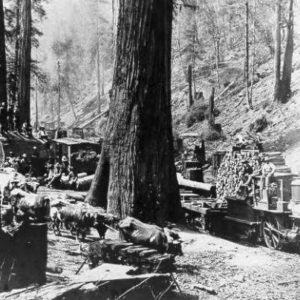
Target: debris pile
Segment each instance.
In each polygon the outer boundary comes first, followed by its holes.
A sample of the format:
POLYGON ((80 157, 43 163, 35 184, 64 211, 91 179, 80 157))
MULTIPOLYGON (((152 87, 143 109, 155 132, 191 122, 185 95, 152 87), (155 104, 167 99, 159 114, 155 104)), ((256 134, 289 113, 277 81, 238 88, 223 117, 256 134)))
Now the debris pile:
POLYGON ((20 289, 1 294, 1 299, 8 299, 6 300, 17 299, 21 300, 28 299, 37 299, 52 300, 63 299, 67 300, 80 299, 92 300, 97 299, 160 299, 169 293, 174 284, 174 278, 167 274, 153 274, 131 275, 134 271, 133 267, 124 266, 120 266, 109 264, 104 264, 94 269, 87 271, 77 276, 75 276, 62 282, 54 282, 39 286, 34 286, 24 289, 20 289))

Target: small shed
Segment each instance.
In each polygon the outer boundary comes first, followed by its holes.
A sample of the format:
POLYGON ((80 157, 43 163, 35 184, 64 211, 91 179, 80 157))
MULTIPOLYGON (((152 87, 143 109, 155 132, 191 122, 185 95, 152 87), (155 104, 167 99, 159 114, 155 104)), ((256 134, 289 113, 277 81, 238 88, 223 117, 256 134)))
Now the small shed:
MULTIPOLYGON (((91 165, 86 160, 82 159, 77 159, 77 165, 74 161, 73 156, 74 153, 85 152, 85 153, 90 152, 96 153, 98 155, 101 151, 101 143, 83 139, 79 138, 74 138, 66 137, 64 138, 60 138, 52 140, 52 142, 56 158, 57 157, 62 158, 62 156, 66 156, 68 158, 69 164, 74 166, 75 171, 82 172, 86 172, 91 173, 92 171, 90 167, 89 170, 85 170, 85 166, 91 165)), ((94 164, 96 168, 96 164, 92 163, 94 164)))

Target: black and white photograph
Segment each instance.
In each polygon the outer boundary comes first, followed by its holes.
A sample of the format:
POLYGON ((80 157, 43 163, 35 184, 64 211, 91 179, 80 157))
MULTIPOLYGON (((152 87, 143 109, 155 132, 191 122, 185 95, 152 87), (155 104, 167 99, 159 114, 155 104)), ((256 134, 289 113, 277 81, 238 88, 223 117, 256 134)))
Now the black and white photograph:
POLYGON ((0 0, 0 300, 296 300, 300 297, 300 2, 296 0, 0 0))

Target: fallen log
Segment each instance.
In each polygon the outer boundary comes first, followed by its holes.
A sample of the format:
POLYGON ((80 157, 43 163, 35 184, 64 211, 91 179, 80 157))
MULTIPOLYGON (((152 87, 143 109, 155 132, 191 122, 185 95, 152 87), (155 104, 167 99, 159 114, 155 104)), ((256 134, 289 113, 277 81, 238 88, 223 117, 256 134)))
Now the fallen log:
POLYGON ((218 96, 217 94, 217 97, 215 98, 215 102, 217 100, 228 90, 235 84, 235 81, 232 81, 218 96))
POLYGON ((83 191, 84 190, 88 190, 91 184, 94 177, 94 175, 89 175, 91 176, 87 176, 80 178, 78 178, 76 185, 76 189, 79 190, 83 191))
POLYGON ((206 291, 211 294, 214 295, 218 294, 217 293, 216 290, 210 287, 206 286, 202 284, 197 284, 193 285, 194 290, 195 289, 197 289, 201 290, 206 291))
POLYGON ((211 192, 212 193, 214 193, 215 189, 215 186, 211 184, 207 183, 198 182, 189 180, 188 179, 184 179, 182 175, 179 173, 177 173, 177 180, 179 185, 182 186, 188 187, 194 189, 211 192))

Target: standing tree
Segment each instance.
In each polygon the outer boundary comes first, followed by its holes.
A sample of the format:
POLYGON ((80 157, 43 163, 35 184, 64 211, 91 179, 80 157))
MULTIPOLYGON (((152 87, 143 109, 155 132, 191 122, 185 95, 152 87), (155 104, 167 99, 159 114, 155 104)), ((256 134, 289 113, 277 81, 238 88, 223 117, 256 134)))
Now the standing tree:
POLYGON ((189 65, 188 68, 187 76, 189 88, 189 96, 188 107, 191 107, 192 106, 194 102, 193 91, 192 84, 193 86, 193 72, 192 65, 189 65))
POLYGON ((129 215, 139 218, 145 221, 154 221, 160 224, 167 219, 177 220, 181 215, 180 200, 173 155, 173 142, 171 122, 171 94, 170 90, 172 13, 173 5, 171 0, 149 0, 145 1, 121 0, 119 4, 119 20, 117 38, 116 57, 107 133, 98 167, 86 201, 95 205, 107 205, 108 212, 115 214, 122 218, 129 215))
POLYGON ((6 103, 7 101, 6 79, 6 60, 5 41, 5 32, 4 17, 3 6, 3 2, 4 1, 0 0, 0 101, 6 103))
POLYGON ((14 64, 14 68, 12 73, 10 74, 13 74, 13 78, 11 82, 10 93, 12 102, 15 103, 17 102, 17 91, 18 89, 17 84, 19 76, 19 61, 20 57, 19 53, 20 49, 20 42, 19 38, 20 32, 20 0, 16 0, 15 12, 16 16, 15 35, 16 35, 15 40, 15 47, 14 64))
POLYGON ((294 37, 293 10, 293 0, 290 0, 289 3, 287 27, 287 32, 286 45, 283 63, 283 67, 282 76, 281 75, 281 33, 282 11, 282 0, 277 0, 276 9, 276 24, 275 47, 275 71, 274 94, 274 101, 286 102, 291 94, 291 86, 292 61, 294 46, 294 37))
POLYGON ((250 109, 253 109, 252 102, 252 98, 249 96, 253 96, 249 94, 249 4, 248 0, 246 0, 245 3, 245 59, 244 74, 246 86, 246 95, 248 104, 250 109))
POLYGON ((21 123, 26 122, 30 123, 30 86, 31 64, 31 0, 22 0, 21 3, 20 28, 20 61, 19 65, 20 69, 19 71, 18 94, 18 98, 19 106, 22 108, 20 118, 21 123))
MULTIPOLYGON (((255 71, 255 64, 256 46, 256 39, 255 35, 256 33, 255 28, 256 24, 255 19, 256 18, 252 17, 252 55, 251 74, 251 79, 250 96, 251 102, 252 104, 253 94, 254 79, 255 71)), ((256 0, 253 0, 253 15, 256 15, 256 0)))
POLYGON ((273 94, 274 101, 276 101, 280 100, 280 80, 281 60, 281 0, 277 0, 276 7, 276 17, 275 38, 275 54, 274 69, 275 73, 274 88, 274 96, 273 94))
POLYGON ((287 38, 284 58, 281 85, 281 101, 286 103, 287 99, 291 96, 291 80, 292 66, 292 62, 294 46, 294 33, 293 12, 293 0, 290 0, 289 5, 289 14, 287 24, 287 38))
POLYGON ((209 100, 209 111, 208 120, 209 126, 211 130, 215 128, 215 116, 214 112, 215 108, 214 103, 215 89, 213 86, 209 100))

